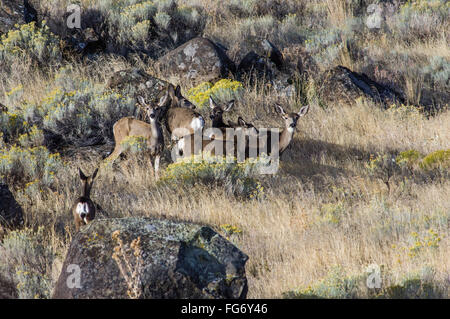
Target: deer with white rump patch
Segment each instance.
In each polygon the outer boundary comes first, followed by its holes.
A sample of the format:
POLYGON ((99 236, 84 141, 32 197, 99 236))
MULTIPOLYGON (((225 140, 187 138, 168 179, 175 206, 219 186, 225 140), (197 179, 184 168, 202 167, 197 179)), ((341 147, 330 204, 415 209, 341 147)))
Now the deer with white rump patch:
POLYGON ((182 96, 179 84, 176 88, 171 84, 169 84, 166 95, 162 97, 159 104, 165 103, 169 105, 164 111, 165 114, 163 116, 166 120, 166 127, 171 136, 171 140, 178 140, 184 136, 198 132, 203 130, 205 123, 204 119, 199 113, 194 111, 195 107, 192 103, 182 96))
POLYGON ((96 207, 90 197, 90 193, 93 185, 93 183, 98 171, 98 167, 91 176, 86 176, 79 167, 79 174, 83 185, 82 192, 82 196, 77 199, 72 208, 72 211, 76 228, 76 231, 79 231, 81 226, 89 223, 94 220, 96 211, 96 207))

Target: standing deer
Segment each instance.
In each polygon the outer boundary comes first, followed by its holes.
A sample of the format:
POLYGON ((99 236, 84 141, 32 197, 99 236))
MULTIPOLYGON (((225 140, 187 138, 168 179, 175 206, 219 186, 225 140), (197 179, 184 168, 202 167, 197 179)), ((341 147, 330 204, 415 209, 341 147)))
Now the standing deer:
MULTIPOLYGON (((146 139, 148 149, 150 153, 150 156, 155 158, 154 165, 154 175, 157 180, 159 177, 159 171, 160 157, 164 147, 164 141, 159 119, 161 111, 161 107, 152 107, 146 103, 142 96, 138 96, 138 101, 142 107, 146 110, 150 123, 143 122, 132 117, 125 117, 120 119, 114 124, 113 129, 115 144, 114 150, 106 159, 106 161, 114 161, 123 151, 122 141, 131 136, 140 136, 146 139)), ((164 99, 161 103, 165 103, 164 99)))
POLYGON ((90 194, 93 184, 93 183, 98 171, 98 167, 91 176, 86 176, 79 167, 79 173, 83 186, 82 192, 82 196, 77 199, 72 208, 72 211, 76 228, 76 231, 79 231, 81 226, 90 223, 95 217, 96 210, 96 206, 90 198, 90 194))
POLYGON ((171 140, 177 140, 186 135, 192 134, 198 131, 202 131, 204 127, 205 123, 204 119, 199 113, 194 111, 195 106, 181 95, 181 89, 179 85, 176 88, 170 83, 165 96, 160 99, 160 105, 162 100, 166 101, 164 103, 169 105, 169 107, 165 109, 165 113, 163 117, 166 119, 166 127, 171 136, 171 140))
POLYGON ((279 157, 284 152, 291 142, 298 122, 299 118, 307 114, 309 107, 308 105, 301 108, 298 113, 286 113, 282 106, 276 103, 275 108, 276 112, 281 115, 284 120, 285 127, 279 136, 278 145, 275 143, 272 143, 272 135, 270 131, 266 131, 267 135, 265 134, 260 134, 259 139, 257 145, 249 145, 249 146, 246 152, 246 157, 251 155, 247 154, 260 154, 265 153, 268 155, 272 155, 275 150, 272 148, 272 144, 276 145, 279 157))

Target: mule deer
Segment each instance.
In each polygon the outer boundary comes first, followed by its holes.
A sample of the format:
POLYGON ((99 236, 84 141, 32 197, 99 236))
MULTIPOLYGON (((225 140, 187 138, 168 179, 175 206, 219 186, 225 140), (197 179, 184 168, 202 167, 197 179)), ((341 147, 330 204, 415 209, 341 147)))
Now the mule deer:
POLYGON ((90 198, 90 194, 93 184, 93 183, 98 171, 98 167, 91 176, 86 176, 79 167, 79 173, 83 186, 82 192, 82 196, 77 199, 72 208, 72 212, 76 228, 76 231, 79 231, 81 226, 90 223, 95 217, 96 210, 96 206, 90 198))
POLYGON ((114 151, 106 158, 106 161, 114 161, 123 151, 123 147, 122 142, 127 138, 133 136, 140 136, 145 138, 147 143, 147 147, 150 153, 150 156, 155 158, 154 165, 154 170, 155 178, 158 179, 159 173, 160 156, 164 147, 164 140, 159 120, 161 109, 160 107, 152 107, 147 104, 142 96, 138 96, 138 101, 140 104, 145 109, 150 120, 150 124, 136 119, 132 117, 125 117, 120 119, 114 124, 113 128, 115 143, 114 151))
POLYGON ((181 95, 181 89, 179 85, 174 89, 173 85, 170 83, 165 96, 160 99, 164 99, 169 106, 165 111, 166 127, 171 136, 171 140, 177 140, 186 135, 192 134, 198 131, 202 131, 205 124, 203 117, 197 112, 193 110, 195 106, 181 95))
MULTIPOLYGON (((276 103, 275 108, 276 112, 281 115, 284 120, 285 127, 279 136, 278 145, 275 142, 279 157, 284 152, 291 142, 298 122, 299 118, 307 114, 309 107, 308 105, 301 108, 298 113, 286 113, 282 106, 276 103)), ((249 145, 249 146, 246 152, 246 157, 252 155, 260 155, 265 152, 268 155, 272 155, 274 150, 272 148, 274 143, 272 143, 272 135, 270 130, 259 134, 259 139, 257 145, 249 145)))
POLYGON ((210 116, 210 118, 212 121, 212 127, 217 128, 223 128, 232 127, 232 126, 228 124, 228 125, 223 122, 223 114, 224 112, 228 112, 233 108, 235 101, 233 100, 229 101, 226 107, 219 105, 214 101, 212 97, 209 97, 210 109, 211 107, 212 112, 210 116))
POLYGON ((203 152, 209 152, 213 155, 232 155, 236 158, 238 150, 244 151, 248 143, 248 137, 251 136, 257 137, 259 132, 253 124, 247 122, 239 116, 238 121, 239 126, 226 128, 226 138, 214 138, 215 133, 208 134, 208 129, 204 136, 197 133, 186 136, 180 139, 177 144, 178 156, 184 156, 197 155, 203 152), (233 154, 229 154, 231 150, 233 154))

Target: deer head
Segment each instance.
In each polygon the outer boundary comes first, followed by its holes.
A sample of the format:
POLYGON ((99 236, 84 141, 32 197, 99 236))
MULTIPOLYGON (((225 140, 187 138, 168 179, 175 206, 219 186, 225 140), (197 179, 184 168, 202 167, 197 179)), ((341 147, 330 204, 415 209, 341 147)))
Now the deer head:
POLYGON ((212 97, 209 97, 209 99, 210 107, 212 112, 210 116, 210 118, 212 121, 212 127, 227 127, 227 126, 223 121, 223 113, 225 112, 229 112, 233 107, 235 103, 235 101, 233 100, 229 101, 227 105, 225 106, 220 105, 215 102, 212 97))

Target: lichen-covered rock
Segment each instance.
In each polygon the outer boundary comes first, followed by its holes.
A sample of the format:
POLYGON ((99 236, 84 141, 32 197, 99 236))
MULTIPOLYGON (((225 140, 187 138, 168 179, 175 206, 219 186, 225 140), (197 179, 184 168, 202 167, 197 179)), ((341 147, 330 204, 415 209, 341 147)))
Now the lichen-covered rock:
POLYGON ((23 5, 20 1, 14 0, 3 0, 0 4, 0 35, 3 33, 7 33, 15 24, 19 24, 24 23, 23 16, 24 18, 23 11, 23 5))
POLYGON ((160 58, 156 63, 156 67, 161 71, 161 75, 165 78, 177 77, 176 78, 190 81, 196 84, 203 82, 214 82, 222 78, 228 77, 235 72, 235 65, 228 57, 223 49, 210 40, 205 38, 194 38, 160 58))
POLYGON ((9 189, 7 185, 0 183, 0 233, 3 233, 2 228, 14 228, 19 226, 23 224, 23 213, 22 209, 15 199, 13 195, 9 189))
POLYGON ((247 281, 244 267, 248 257, 225 239, 208 227, 189 223, 147 218, 123 218, 121 219, 99 219, 86 226, 73 238, 53 294, 53 298, 128 298, 127 292, 129 288, 113 256, 114 250, 117 245, 117 240, 112 239, 112 234, 119 230, 118 238, 123 241, 123 247, 129 247, 134 239, 140 238, 138 261, 133 254, 128 254, 132 269, 138 269, 136 288, 141 298, 245 298, 247 291, 247 281), (79 288, 72 284, 73 270, 70 265, 77 265, 80 270, 79 288), (138 267, 140 261, 142 266, 138 267))
POLYGON ((135 68, 133 69, 128 69, 115 72, 109 79, 107 83, 107 88, 123 91, 128 94, 141 95, 146 98, 147 101, 155 101, 160 93, 168 87, 169 83, 163 80, 154 77, 148 74, 144 71, 140 69, 135 68))
POLYGON ((357 98, 362 97, 370 98, 375 102, 382 104, 386 108, 395 103, 404 103, 404 100, 400 94, 372 80, 365 75, 354 72, 343 66, 337 66, 324 74, 324 79, 321 93, 323 99, 329 102, 335 102, 339 101, 345 103, 352 104, 357 98))

